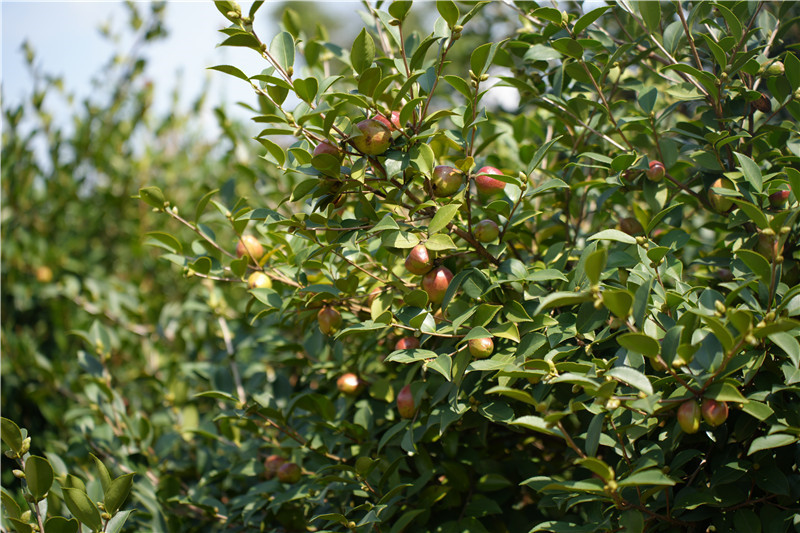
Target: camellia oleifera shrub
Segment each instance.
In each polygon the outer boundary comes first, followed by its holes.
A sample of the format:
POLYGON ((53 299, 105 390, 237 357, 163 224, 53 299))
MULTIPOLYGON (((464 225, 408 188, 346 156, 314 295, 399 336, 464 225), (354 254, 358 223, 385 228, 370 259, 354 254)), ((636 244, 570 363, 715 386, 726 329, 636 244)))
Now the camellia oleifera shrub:
POLYGON ((363 7, 365 25, 346 48, 329 42, 324 27, 307 29, 314 9, 286 10, 274 35, 260 33, 257 1, 247 13, 231 2, 216 3, 228 23, 221 45, 248 48, 263 58, 264 70, 246 73, 231 64, 213 68, 250 84, 259 102, 253 110, 264 155, 246 165, 280 170, 278 179, 258 182, 233 202, 212 190, 197 204, 183 205, 171 189, 142 188, 140 198, 161 214, 162 232, 151 236, 192 282, 207 284, 214 298, 208 320, 228 358, 202 374, 208 389, 198 397, 194 449, 158 491, 176 509, 193 508, 192 527, 219 530, 354 531, 788 531, 800 528, 800 345, 797 222, 800 181, 800 61, 797 56, 798 10, 796 3, 626 2, 565 11, 531 2, 395 2, 363 7), (413 31, 406 22, 416 13, 423 29, 413 31))

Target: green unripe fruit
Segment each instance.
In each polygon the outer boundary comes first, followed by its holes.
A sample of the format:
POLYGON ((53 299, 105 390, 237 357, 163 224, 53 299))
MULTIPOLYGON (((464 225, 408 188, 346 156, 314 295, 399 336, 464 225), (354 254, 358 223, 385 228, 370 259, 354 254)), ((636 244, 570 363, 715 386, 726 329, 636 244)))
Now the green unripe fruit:
POLYGON ((241 258, 246 255, 254 261, 258 263, 264 253, 263 247, 255 237, 251 235, 243 235, 239 241, 236 248, 237 257, 241 258))
POLYGON ((342 318, 340 312, 330 306, 326 306, 319 311, 317 316, 319 327, 322 333, 326 335, 330 335, 336 332, 342 324, 342 318))
POLYGON ((269 277, 263 272, 258 271, 251 274, 248 279, 248 289, 267 288, 272 288, 272 283, 269 277))
MULTIPOLYGON (((733 203, 730 199, 715 192, 709 188, 708 195, 709 202, 717 213, 726 213, 732 208, 733 203)), ((712 188, 717 188, 735 190, 733 182, 727 178, 722 177, 716 179, 712 184, 712 188)))
POLYGON ((291 463, 286 463, 279 467, 277 474, 278 479, 283 483, 292 484, 298 482, 301 478, 302 473, 300 467, 296 463, 290 462, 291 463))
POLYGON ((499 236, 499 227, 494 221, 486 219, 479 222, 474 226, 473 231, 475 237, 479 242, 486 243, 493 241, 499 236))

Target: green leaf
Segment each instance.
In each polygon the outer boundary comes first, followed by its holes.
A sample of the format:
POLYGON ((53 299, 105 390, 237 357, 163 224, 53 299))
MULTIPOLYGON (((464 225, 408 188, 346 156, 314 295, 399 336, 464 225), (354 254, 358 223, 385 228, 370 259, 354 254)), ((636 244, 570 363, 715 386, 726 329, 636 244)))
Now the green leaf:
POLYGON ((592 10, 580 17, 575 23, 573 27, 573 33, 577 36, 586 28, 594 22, 608 10, 611 6, 606 5, 606 6, 599 7, 592 10))
POLYGON ((710 398, 719 401, 741 403, 746 403, 749 401, 737 390, 735 386, 727 382, 717 382, 710 385, 704 394, 704 398, 710 398))
POLYGON ((21 512, 20 508, 18 504, 11 494, 7 492, 5 488, 0 487, 0 502, 2 502, 2 506, 5 510, 7 515, 12 518, 19 518, 21 512))
POLYGON ((37 502, 43 499, 51 488, 54 477, 53 469, 48 460, 42 457, 33 455, 28 457, 25 463, 25 475, 29 491, 37 502))
POLYGON ((588 426, 585 444, 586 453, 590 456, 596 456, 597 451, 604 424, 605 413, 601 413, 595 414, 588 426))
POLYGON ((111 483, 112 479, 108 470, 101 460, 94 455, 95 454, 90 454, 96 465, 104 494, 107 490, 111 483))
POLYGON ((160 188, 153 186, 141 188, 139 191, 139 198, 152 207, 159 209, 163 209, 165 206, 166 200, 160 188))
POLYGON ((20 455, 22 451, 22 443, 23 439, 21 431, 17 424, 8 418, 2 417, 0 420, 0 437, 12 451, 20 455))
POLYGON ((615 478, 615 472, 611 467, 603 461, 597 458, 591 457, 585 457, 577 461, 582 467, 586 468, 601 477, 606 482, 615 478))
POLYGON ((744 262, 751 271, 756 274, 763 283, 767 286, 769 286, 772 274, 771 267, 768 261, 758 253, 751 250, 741 249, 735 252, 735 255, 744 262))
POLYGON ((208 67, 208 69, 222 72, 243 80, 250 82, 249 77, 236 67, 229 65, 217 65, 219 66, 208 67))
POLYGON ((589 238, 588 241, 599 240, 608 240, 625 243, 626 244, 636 244, 636 239, 633 237, 621 231, 614 229, 608 229, 599 232, 589 238))
POLYGON ((769 222, 767 218, 759 208, 753 204, 739 198, 730 197, 728 198, 747 214, 749 218, 754 221, 761 230, 769 228, 769 222))
POLYGON ((309 103, 313 103, 315 99, 318 88, 318 81, 313 77, 308 77, 304 79, 295 79, 293 85, 296 93, 301 99, 309 103))
POLYGON ((796 337, 786 332, 776 332, 768 335, 768 338, 784 351, 792 362, 795 368, 800 366, 800 345, 796 337))
POLYGON ((425 246, 428 250, 435 251, 442 251, 452 249, 456 249, 457 247, 449 235, 438 233, 440 234, 433 235, 425 242, 425 246))
POLYGON ((122 533, 124 525, 133 510, 127 510, 120 512, 116 513, 108 522, 107 526, 104 533, 122 533))
POLYGON ((443 376, 449 381, 451 380, 452 364, 452 360, 450 356, 446 354, 441 354, 432 362, 428 363, 427 367, 438 372, 443 376))
POLYGON ((374 42, 371 36, 364 27, 355 39, 351 49, 350 57, 351 63, 356 72, 360 74, 372 65, 374 60, 376 51, 374 42))
POLYGON ((293 37, 289 32, 283 31, 274 37, 270 45, 270 53, 275 59, 279 66, 285 70, 294 65, 295 55, 295 46, 293 37))
POLYGON ((634 299, 633 295, 628 291, 624 289, 609 289, 602 292, 602 297, 603 305, 619 318, 626 319, 630 314, 634 299))
POLYGON ((619 487, 647 485, 672 486, 676 484, 676 482, 660 470, 654 468, 637 472, 618 482, 619 487))
POLYGON ((607 258, 607 250, 604 248, 600 248, 589 254, 585 261, 584 270, 592 285, 599 285, 600 277, 605 266, 607 258))
POLYGON ((622 366, 612 367, 612 368, 605 372, 605 376, 610 376, 644 392, 649 395, 653 395, 653 390, 652 385, 647 377, 639 371, 629 367, 622 366))
POLYGON ((552 47, 559 52, 567 56, 577 59, 581 59, 583 55, 583 46, 575 39, 566 37, 555 40, 551 44, 552 47))
POLYGON ((16 518, 10 517, 8 519, 13 526, 17 533, 31 533, 34 531, 29 524, 16 518))
POLYGON ((498 47, 502 42, 484 43, 476 48, 472 53, 470 57, 470 63, 471 69, 476 76, 480 76, 487 71, 493 60, 498 47))
POLYGON ((767 405, 757 401, 750 400, 742 406, 742 411, 749 414, 760 421, 764 421, 771 417, 775 412, 767 405))
POLYGON ((648 31, 652 33, 658 31, 661 17, 661 7, 660 2, 642 1, 637 1, 636 5, 648 31))
POLYGON ((759 451, 767 449, 771 449, 784 446, 795 443, 799 440, 797 436, 780 433, 776 433, 774 434, 758 437, 752 441, 747 454, 748 456, 759 451))
POLYGON ((459 10, 455 3, 451 0, 437 0, 436 5, 438 12, 447 23, 450 28, 457 24, 459 16, 459 10))
POLYGON ((460 202, 454 202, 443 206, 439 208, 434 216, 431 220, 428 227, 428 234, 433 235, 446 227, 451 221, 462 205, 460 202))
POLYGON ((569 306, 593 300, 592 294, 588 292, 557 291, 542 299, 535 313, 537 315, 546 309, 557 307, 569 306))
POLYGON ((556 431, 540 417, 533 415, 529 415, 518 418, 510 423, 512 425, 516 425, 542 433, 553 436, 561 437, 562 436, 560 432, 556 431))
POLYGON ((654 357, 660 353, 660 345, 657 340, 644 333, 626 333, 617 337, 617 341, 621 346, 637 353, 643 354, 648 357, 654 357))
POLYGON ((758 166, 752 159, 747 156, 737 152, 734 152, 739 162, 741 170, 746 180, 758 193, 762 193, 763 179, 760 168, 758 166))
MULTIPOLYGON (((44 530, 48 533, 78 533, 80 530, 80 524, 77 519, 73 518, 68 519, 58 516, 55 516, 48 518, 44 525, 44 530)), ((106 533, 111 533, 107 528, 106 533)))
POLYGON ((495 386, 485 391, 486 394, 499 394, 506 397, 529 404, 535 407, 539 404, 527 391, 500 386, 495 386))
POLYGON ((151 238, 145 243, 152 246, 156 246, 177 254, 182 254, 182 245, 177 239, 170 234, 162 232, 150 232, 145 235, 151 238))
POLYGON ((800 61, 792 52, 787 52, 784 57, 785 75, 793 91, 800 89, 800 61))
POLYGON ((70 488, 62 487, 62 492, 64 496, 64 500, 71 513, 83 524, 87 526, 93 531, 100 531, 102 528, 102 520, 99 511, 86 492, 77 488, 70 488))
POLYGON ((493 335, 497 337, 504 338, 511 340, 518 343, 520 340, 517 325, 512 322, 507 322, 507 323, 499 325, 495 327, 490 330, 493 335))
POLYGON ((105 491, 104 504, 107 512, 113 514, 117 512, 127 497, 131 489, 133 482, 134 473, 128 473, 120 476, 112 481, 107 491, 105 491))
POLYGON ((396 19, 402 21, 405 19, 412 6, 412 0, 394 0, 390 5, 388 9, 389 14, 396 19))

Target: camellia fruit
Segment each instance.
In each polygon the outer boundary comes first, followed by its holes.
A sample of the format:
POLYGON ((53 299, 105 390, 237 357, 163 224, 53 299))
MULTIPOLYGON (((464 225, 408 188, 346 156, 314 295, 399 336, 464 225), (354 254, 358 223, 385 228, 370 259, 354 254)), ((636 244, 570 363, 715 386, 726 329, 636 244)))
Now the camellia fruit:
POLYGON ((656 160, 650 162, 648 170, 646 171, 646 175, 649 180, 656 182, 658 182, 662 180, 666 174, 666 170, 662 162, 656 160))
POLYGON ((372 118, 382 123, 390 129, 394 129, 398 130, 402 129, 400 122, 400 113, 397 111, 392 111, 390 120, 385 116, 381 114, 376 115, 376 116, 372 118))
MULTIPOLYGON (((730 199, 715 192, 711 189, 708 190, 708 198, 711 205, 717 213, 725 213, 730 210, 734 203, 730 199)), ((722 177, 715 180, 712 184, 712 188, 719 188, 735 190, 733 182, 727 178, 722 177)))
POLYGON ((301 477, 301 469, 296 463, 288 462, 279 467, 277 474, 279 480, 284 483, 292 484, 298 482, 301 477))
POLYGON ((264 253, 263 247, 255 237, 251 235, 243 235, 239 241, 236 248, 237 257, 241 258, 246 255, 256 262, 260 260, 264 253))
POLYGON ((494 345, 492 338, 487 337, 483 338, 472 339, 468 341, 468 346, 470 354, 474 357, 482 359, 488 357, 493 353, 494 345))
POLYGON ((363 383, 357 375, 353 373, 345 373, 337 379, 337 387, 340 392, 347 395, 356 395, 360 390, 363 383))
POLYGON ((325 306, 319 311, 317 317, 320 330, 326 335, 329 335, 336 332, 342 324, 342 318, 339 311, 329 306, 325 306))
POLYGON ((395 350, 403 350, 419 348, 420 343, 418 338, 409 336, 399 339, 395 345, 395 350))
POLYGON ((775 236, 764 233, 758 233, 757 242, 755 249, 758 253, 765 257, 767 260, 772 261, 779 255, 778 246, 778 241, 775 236))
POLYGON ((405 385, 398 394, 396 401, 397 409, 400 416, 407 419, 413 418, 416 413, 416 409, 410 385, 405 385))
POLYGON ((277 455, 271 455, 266 458, 264 465, 265 467, 265 475, 267 479, 272 479, 277 473, 279 468, 285 463, 286 463, 286 459, 281 456, 277 455))
POLYGON ((499 236, 499 227, 494 221, 487 219, 478 222, 473 228, 473 233, 475 237, 479 242, 486 243, 493 241, 499 236))
POLYGON ((418 244, 411 249, 405 261, 405 266, 408 271, 414 274, 423 275, 429 272, 433 266, 433 259, 426 247, 422 244, 418 244))
POLYGON ((677 416, 679 425, 684 432, 690 434, 696 433, 698 431, 700 422, 700 408, 696 401, 692 400, 688 400, 679 406, 677 416))
POLYGON ((484 166, 478 170, 475 180, 476 187, 479 194, 485 196, 492 196, 501 193, 504 189, 506 183, 490 176, 491 175, 502 175, 503 173, 497 168, 489 166, 484 166))
POLYGON ((770 206, 777 209, 782 208, 787 204, 790 193, 790 191, 786 190, 780 190, 773 193, 769 195, 769 200, 770 206))
POLYGON ((434 195, 438 197, 449 197, 456 193, 460 188, 463 182, 462 174, 459 170, 453 167, 445 165, 440 165, 435 167, 431 181, 434 195))
POLYGON ((356 125, 361 134, 352 138, 352 142, 355 148, 363 154, 372 156, 382 154, 388 150, 392 140, 390 129, 380 121, 375 119, 367 119, 360 122, 356 125))
POLYGON ((321 141, 315 148, 313 152, 314 157, 321 155, 326 154, 333 156, 340 160, 343 158, 343 154, 338 147, 326 141, 321 141))
POLYGON ((441 303, 445 296, 449 284, 453 277, 452 272, 447 268, 443 266, 439 266, 425 275, 422 280, 422 288, 427 294, 430 302, 437 304, 441 303))
POLYGON ((644 234, 644 230, 641 224, 636 218, 632 217, 626 217, 621 219, 619 223, 621 231, 632 236, 644 234))
POLYGON ((702 417, 711 427, 716 427, 724 423, 728 416, 728 405, 724 402, 718 402, 712 399, 704 399, 701 408, 702 417))
POLYGON ((248 289, 267 288, 272 288, 272 283, 269 277, 265 273, 258 271, 251 273, 248 279, 248 289))

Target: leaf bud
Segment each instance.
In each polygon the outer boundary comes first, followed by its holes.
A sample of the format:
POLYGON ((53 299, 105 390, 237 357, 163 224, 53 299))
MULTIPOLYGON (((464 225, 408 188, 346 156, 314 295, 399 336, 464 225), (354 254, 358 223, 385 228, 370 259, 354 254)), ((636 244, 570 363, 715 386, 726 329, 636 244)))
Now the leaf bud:
POLYGON ((453 32, 461 33, 463 29, 463 26, 458 24, 457 24, 452 27, 453 32))
POLYGON ((489 74, 485 74, 487 73, 480 75, 480 81, 487 81, 489 78, 489 74))
POLYGON ((644 245, 646 242, 646 238, 641 236, 638 236, 634 239, 636 239, 636 243, 640 246, 644 246, 644 245))
POLYGON ((795 90, 792 96, 795 101, 800 101, 800 88, 799 88, 795 90))
POLYGON ((112 518, 111 514, 107 513, 108 512, 104 512, 101 514, 101 518, 104 520, 109 520, 112 518))
POLYGON ((260 48, 262 52, 266 52, 267 48, 268 48, 266 43, 262 43, 260 47, 260 48))
POLYGON ((788 233, 792 230, 787 226, 782 226, 779 231, 780 235, 784 235, 788 233))
POLYGON ((766 228, 761 232, 765 235, 771 236, 775 236, 775 231, 770 228, 766 228))
POLYGON ((32 518, 32 514, 30 510, 27 510, 22 513, 21 514, 19 518, 21 522, 30 522, 32 518))
POLYGON ((777 255, 774 260, 776 264, 782 264, 784 261, 784 257, 781 255, 777 255))
POLYGON ((474 72, 470 69, 469 71, 469 75, 471 80, 476 81, 478 80, 478 78, 474 72))
POLYGON ((725 305, 725 304, 718 300, 715 300, 715 303, 714 303, 716 311, 721 314, 725 313, 727 309, 725 305))
POLYGON ((22 441, 21 448, 21 450, 20 450, 23 455, 29 451, 31 442, 31 437, 29 436, 22 441))
POLYGON ((757 346, 758 342, 757 338, 753 335, 749 334, 745 337, 745 341, 749 343, 749 344, 753 346, 757 346))
POLYGON ((289 66, 287 69, 287 73, 288 77, 292 77, 294 72, 294 70, 292 66, 289 66))
POLYGON ((12 474, 16 477, 20 479, 25 479, 25 474, 23 471, 18 469, 14 469, 13 471, 12 469, 12 474))
POLYGON ((228 19, 239 19, 241 16, 241 14, 235 11, 228 11, 226 15, 228 19))
POLYGON ((389 23, 389 25, 394 26, 400 26, 402 22, 398 19, 392 19, 389 23))

